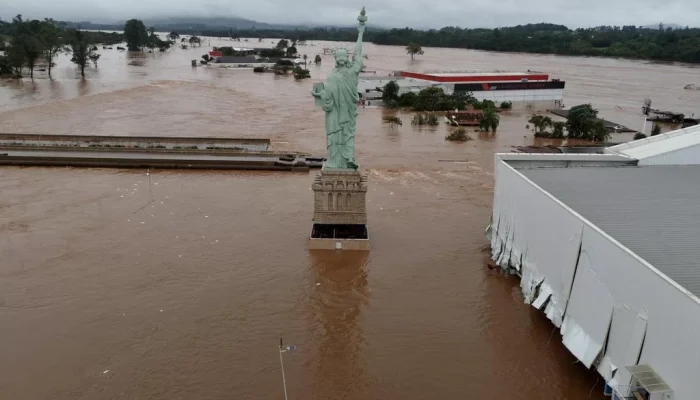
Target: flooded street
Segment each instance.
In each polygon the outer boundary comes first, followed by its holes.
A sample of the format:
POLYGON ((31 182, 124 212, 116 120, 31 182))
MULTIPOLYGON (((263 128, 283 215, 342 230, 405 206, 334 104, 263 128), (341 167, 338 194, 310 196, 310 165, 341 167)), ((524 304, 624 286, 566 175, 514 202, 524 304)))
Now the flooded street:
MULTIPOLYGON (((421 128, 410 126, 411 113, 398 113, 404 125, 393 129, 380 118, 391 110, 359 109, 356 143, 358 163, 369 176, 368 214, 372 251, 366 254, 306 251, 313 213, 311 184, 315 173, 196 172, 57 168, 0 168, 0 398, 4 399, 284 399, 277 346, 281 337, 298 348, 284 357, 289 399, 603 399, 601 383, 562 346, 559 334, 542 313, 523 303, 518 280, 485 268, 484 231, 491 213, 493 153, 536 143, 525 127, 530 111, 521 109, 502 115, 498 134, 471 133, 475 140, 459 144, 444 141, 447 127, 421 128)), ((325 153, 323 111, 315 108, 310 92, 312 83, 323 80, 332 67, 332 56, 324 56, 322 67, 310 66, 312 79, 300 82, 270 74, 190 67, 190 63, 217 44, 259 46, 257 40, 244 44, 205 39, 202 48, 132 56, 113 50, 103 50, 98 69, 90 68, 86 82, 76 79, 77 72, 66 56, 60 59, 52 82, 40 73, 35 81, 0 81, 0 132, 99 135, 270 137, 273 149, 325 153)), ((495 53, 426 48, 425 55, 412 62, 403 48, 365 44, 367 70, 539 70, 566 81, 565 106, 589 102, 607 119, 641 130, 643 98, 652 97, 653 107, 692 114, 700 100, 700 91, 682 90, 697 79, 699 68, 634 61, 495 53)), ((330 43, 314 42, 298 50, 312 58, 330 43)), ((614 135, 612 141, 628 141, 632 135, 614 135)))

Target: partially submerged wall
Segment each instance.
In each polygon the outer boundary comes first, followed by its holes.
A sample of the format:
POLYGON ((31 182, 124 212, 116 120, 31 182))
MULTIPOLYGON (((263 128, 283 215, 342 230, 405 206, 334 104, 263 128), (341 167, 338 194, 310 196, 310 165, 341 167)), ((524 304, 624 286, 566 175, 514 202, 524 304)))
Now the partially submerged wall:
POLYGON ((652 366, 675 391, 675 399, 686 400, 696 399, 700 389, 697 373, 700 369, 700 300, 674 282, 521 174, 497 155, 495 165, 495 184, 492 220, 488 230, 493 258, 501 267, 516 270, 522 277, 521 286, 525 302, 545 312, 547 316, 561 331, 563 344, 587 367, 594 367, 612 385, 628 385, 630 377, 624 366, 646 363, 652 366))

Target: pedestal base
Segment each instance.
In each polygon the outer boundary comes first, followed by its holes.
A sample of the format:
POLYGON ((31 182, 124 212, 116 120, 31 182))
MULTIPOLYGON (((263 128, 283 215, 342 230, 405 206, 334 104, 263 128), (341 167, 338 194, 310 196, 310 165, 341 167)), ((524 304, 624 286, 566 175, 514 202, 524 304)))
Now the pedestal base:
POLYGON ((314 192, 314 209, 313 226, 309 243, 309 249, 369 250, 369 241, 365 201, 367 189, 367 177, 354 170, 328 169, 324 168, 314 181, 312 188, 314 192))
POLYGON ((340 225, 314 224, 310 238, 308 248, 314 250, 370 250, 370 244, 368 232, 365 225, 340 225))

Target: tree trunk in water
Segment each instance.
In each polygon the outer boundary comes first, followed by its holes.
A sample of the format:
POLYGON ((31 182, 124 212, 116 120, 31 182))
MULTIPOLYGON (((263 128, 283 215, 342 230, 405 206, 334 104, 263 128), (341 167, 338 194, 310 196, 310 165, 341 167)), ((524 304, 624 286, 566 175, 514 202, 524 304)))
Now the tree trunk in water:
POLYGON ((49 60, 48 69, 48 75, 51 80, 52 78, 51 72, 52 70, 52 64, 51 60, 49 60))
POLYGON ((30 77, 33 81, 33 71, 34 67, 32 67, 34 66, 30 67, 30 77))
POLYGON ((81 71, 81 75, 84 79, 85 75, 84 70, 85 70, 85 66, 84 64, 80 66, 81 71))

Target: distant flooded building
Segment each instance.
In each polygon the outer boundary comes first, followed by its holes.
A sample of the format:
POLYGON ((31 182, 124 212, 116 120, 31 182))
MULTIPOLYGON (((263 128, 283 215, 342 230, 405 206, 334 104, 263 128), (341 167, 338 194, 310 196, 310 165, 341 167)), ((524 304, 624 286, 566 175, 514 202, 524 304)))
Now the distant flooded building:
POLYGON ((381 77, 379 76, 361 77, 357 90, 366 97, 380 98, 383 86, 390 81, 396 81, 400 88, 400 94, 407 92, 417 92, 427 87, 435 86, 441 88, 447 93, 459 92, 470 93, 478 100, 489 100, 499 103, 503 102, 548 104, 555 106, 562 104, 565 82, 558 79, 550 79, 549 75, 541 72, 429 72, 424 73, 405 71, 400 71, 390 75, 381 77))
POLYGON ((604 154, 496 154, 494 199, 492 220, 487 230, 494 260, 502 268, 519 275, 525 302, 542 311, 560 331, 562 342, 586 368, 594 367, 607 383, 605 391, 615 399, 692 400, 699 398, 700 344, 700 244, 700 125, 604 149, 604 154))

